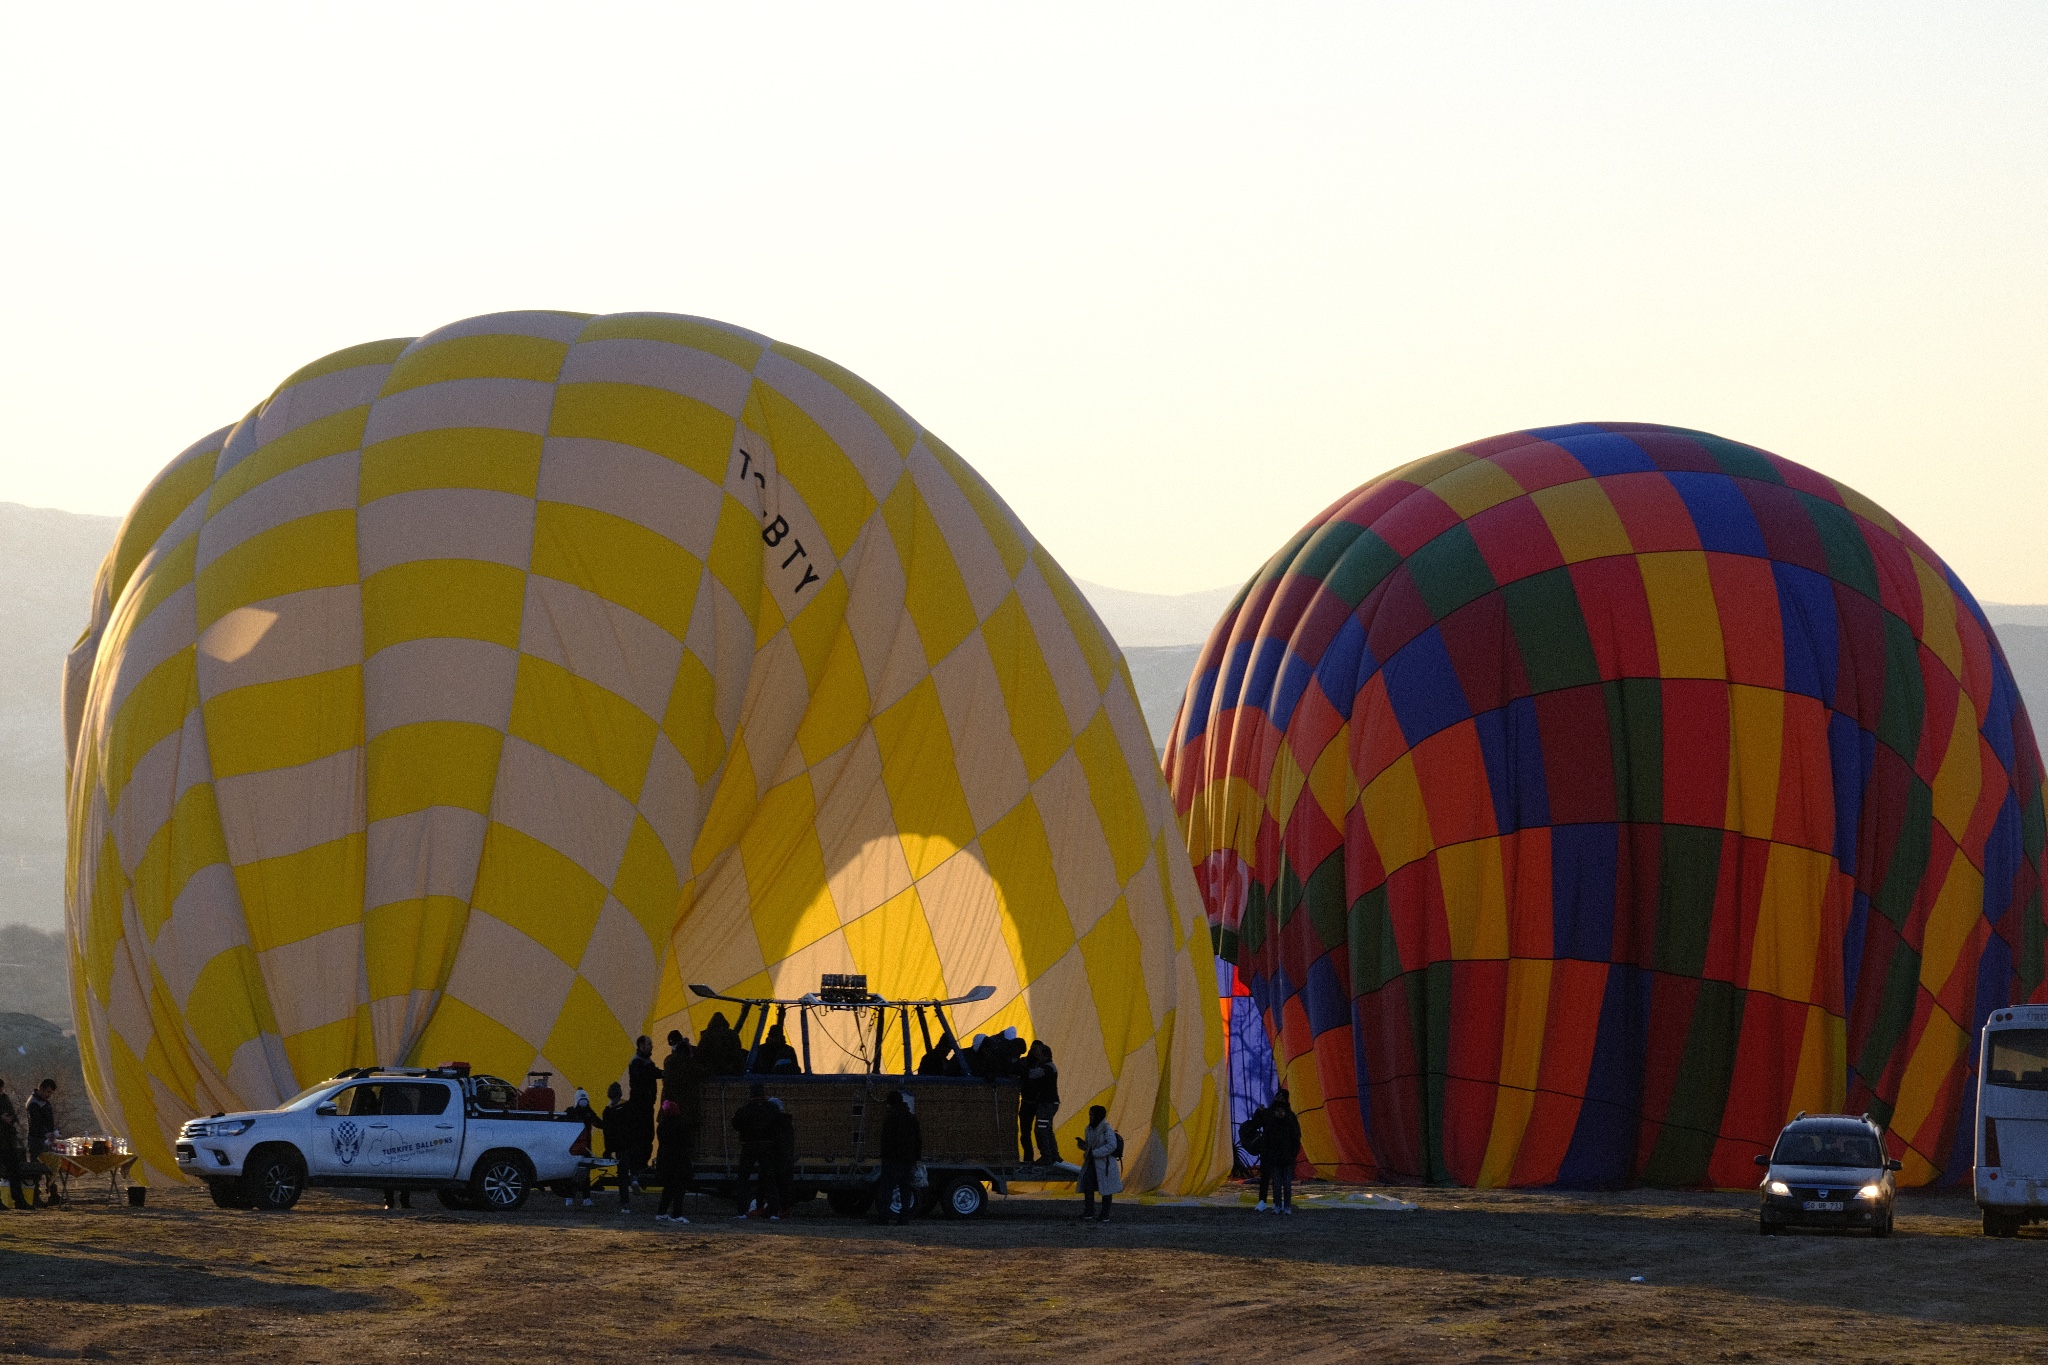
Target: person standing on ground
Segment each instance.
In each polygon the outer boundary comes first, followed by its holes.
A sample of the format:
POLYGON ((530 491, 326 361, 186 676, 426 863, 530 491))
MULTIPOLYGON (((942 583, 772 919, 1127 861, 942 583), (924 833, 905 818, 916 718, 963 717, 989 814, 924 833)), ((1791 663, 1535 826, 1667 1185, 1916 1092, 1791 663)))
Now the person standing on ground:
POLYGON ((632 1174, 628 1153, 633 1140, 631 1135, 635 1120, 623 1099, 623 1087, 616 1081, 608 1086, 608 1105, 596 1126, 604 1132, 607 1154, 616 1159, 620 1214, 631 1211, 632 1174))
POLYGON ((1042 1039, 1032 1043, 1025 1059, 1020 1096, 1020 1140, 1024 1161, 1029 1164, 1033 1159, 1034 1137, 1039 1161, 1052 1165, 1060 1160, 1053 1126, 1060 1102, 1058 1090, 1058 1072, 1051 1049, 1042 1039))
POLYGON ((796 1134, 794 1120, 783 1099, 776 1097, 769 1101, 775 1112, 775 1202, 772 1217, 789 1211, 793 1203, 793 1188, 797 1153, 796 1134))
POLYGON ((665 1099, 660 1105, 657 1126, 658 1143, 655 1173, 661 1184, 661 1194, 655 1217, 656 1221, 689 1222, 683 1213, 683 1200, 693 1172, 689 1140, 680 1105, 674 1101, 665 1099))
POLYGON ((593 1133, 602 1129, 604 1120, 592 1109, 588 1092, 579 1088, 574 1093, 572 1104, 565 1115, 583 1124, 581 1132, 570 1148, 570 1153, 579 1158, 572 1194, 563 1201, 565 1207, 574 1206, 579 1198, 584 1207, 592 1206, 590 1172, 595 1159, 593 1143, 593 1133))
POLYGON ((679 1030, 671 1030, 666 1037, 670 1048, 661 1064, 661 1102, 680 1101, 677 1091, 683 1081, 683 1072, 691 1060, 691 1048, 679 1030))
POLYGON ((743 1218, 754 1212, 763 1217, 776 1217, 775 1186, 777 1110, 768 1099, 763 1084, 755 1083, 749 1089, 749 1101, 734 1112, 731 1123, 740 1141, 739 1164, 736 1189, 739 1211, 736 1216, 743 1218), (752 1194, 748 1185, 752 1177, 752 1194))
POLYGON ((1292 1111, 1289 1091, 1282 1089, 1277 1091, 1267 1114, 1260 1152, 1262 1172, 1271 1171, 1274 1212, 1293 1214, 1293 1182, 1296 1162, 1301 1148, 1301 1130, 1298 1116, 1292 1111))
POLYGON ((58 1083, 52 1078, 45 1078, 27 1101, 27 1142, 28 1174, 33 1183, 31 1201, 32 1205, 42 1202, 41 1193, 44 1183, 49 1185, 49 1204, 57 1202, 55 1176, 42 1161, 42 1157, 59 1134, 53 1102, 58 1083))
POLYGON ((1112 1197, 1123 1189, 1120 1168, 1123 1140, 1108 1122, 1104 1105, 1094 1105, 1089 1109, 1089 1125, 1077 1142, 1082 1149, 1082 1173, 1076 1187, 1085 1199, 1082 1220, 1109 1221, 1112 1197), (1103 1198, 1099 1218, 1095 1213, 1095 1198, 1099 1192, 1103 1198))
POLYGON ((627 1179, 625 1167, 629 1162, 635 1179, 648 1168, 654 1140, 654 1114, 662 1073, 652 1059, 653 1043, 648 1036, 637 1037, 635 1054, 628 1064, 626 1108, 631 1116, 630 1125, 631 1151, 622 1155, 621 1180, 627 1179))
POLYGON ((1259 1187, 1256 1211, 1267 1212, 1271 1170, 1261 1155, 1266 1122, 1270 1114, 1270 1105, 1261 1105, 1251 1113, 1239 1127, 1237 1145, 1257 1166, 1259 1174, 1259 1187))
POLYGON ((21 1140, 19 1118, 11 1099, 5 1092, 5 1081, 0 1079, 0 1176, 4 1176, 10 1191, 13 1209, 27 1212, 33 1205, 24 1202, 22 1191, 21 1140))
POLYGON ((878 1222, 887 1221, 893 1195, 897 1200, 896 1224, 906 1225, 917 1204, 916 1167, 922 1159, 921 1125, 900 1090, 890 1092, 882 1125, 879 1148, 880 1168, 871 1217, 878 1222))

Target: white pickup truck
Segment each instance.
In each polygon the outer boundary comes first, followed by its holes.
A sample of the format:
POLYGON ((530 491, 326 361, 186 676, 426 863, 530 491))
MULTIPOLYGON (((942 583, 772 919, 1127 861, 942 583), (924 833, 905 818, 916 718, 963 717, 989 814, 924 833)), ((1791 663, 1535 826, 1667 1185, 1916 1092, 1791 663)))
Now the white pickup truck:
POLYGON ((583 1127, 565 1114, 517 1109, 518 1091, 508 1083, 455 1065, 433 1069, 367 1068, 348 1071, 312 1087, 274 1110, 215 1115, 183 1124, 175 1148, 180 1171, 207 1184, 216 1204, 225 1208, 289 1209, 309 1186, 434 1190, 448 1208, 508 1211, 520 1208, 533 1188, 573 1178, 580 1158, 570 1152, 583 1127))

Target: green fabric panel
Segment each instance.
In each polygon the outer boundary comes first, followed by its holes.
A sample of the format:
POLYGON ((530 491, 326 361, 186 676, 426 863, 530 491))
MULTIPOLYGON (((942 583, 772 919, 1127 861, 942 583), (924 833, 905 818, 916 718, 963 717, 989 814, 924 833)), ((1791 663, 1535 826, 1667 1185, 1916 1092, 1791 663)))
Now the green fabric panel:
POLYGON ((1402 563, 1401 556, 1376 533, 1367 530, 1354 540, 1341 558, 1324 578, 1324 588, 1353 609, 1402 563))
POLYGON ((1916 1007, 1921 961, 1920 954, 1902 941, 1895 950, 1881 991, 1880 1004, 1869 1033, 1855 1063, 1857 1072, 1875 1089, 1897 1047, 1909 1028, 1916 1007))
POLYGON ((1717 1138, 1735 1063, 1746 994, 1729 982, 1703 981, 1700 986, 1677 1079, 1663 1123, 1642 1176, 1643 1184, 1660 1187, 1685 1187, 1704 1183, 1717 1138))
POLYGON ((1211 925, 1212 948, 1218 959, 1235 964, 1239 959, 1239 940, 1237 932, 1219 925, 1211 925))
POLYGON ((1881 1128, 1888 1128, 1895 1108, 1894 1104, 1873 1093, 1869 1100, 1866 1112, 1881 1128))
POLYGON ((1425 1057, 1427 1089, 1426 1180, 1432 1184, 1452 1184, 1443 1148, 1445 1099, 1451 1019, 1453 962, 1432 962, 1426 970, 1414 975, 1425 980, 1422 1017, 1425 1021, 1426 1051, 1419 1047, 1416 1055, 1425 1057))
POLYGON ((1246 954, 1255 953, 1262 947, 1266 937, 1266 918, 1269 893, 1254 880, 1248 889, 1245 908, 1240 918, 1238 937, 1240 951, 1246 954))
POLYGON ((1654 964, 1657 971, 1679 976, 1700 977, 1711 933, 1720 864, 1725 836, 1722 830, 1673 825, 1664 827, 1661 842, 1659 908, 1654 964))
POLYGON ((1301 904, 1302 884, 1285 852, 1282 852, 1270 904, 1274 914, 1275 924, 1278 929, 1284 930, 1301 904))
POLYGON ((1663 758, 1661 716, 1662 682, 1653 678, 1632 678, 1604 683, 1618 818, 1627 823, 1658 824, 1662 821, 1663 758))
POLYGON ((1468 527, 1462 521, 1436 536, 1408 558, 1408 568, 1432 613, 1440 619, 1493 590, 1497 585, 1468 527))
POLYGON ((1881 601, 1881 590, 1876 566, 1868 545, 1852 514, 1842 507, 1811 494, 1801 493, 1801 499, 1824 547, 1831 578, 1855 589, 1873 601, 1881 601))
POLYGON ((1350 954, 1351 980, 1354 997, 1368 995, 1381 989, 1402 972, 1397 942, 1391 921, 1387 887, 1384 882, 1353 901, 1348 914, 1348 945, 1350 954))
POLYGON ((1347 941, 1347 907, 1344 900, 1344 851, 1341 845, 1326 857, 1302 886, 1302 899, 1316 934, 1325 951, 1344 947, 1347 941))
POLYGON ((2023 897, 2020 952, 2015 966, 2019 981, 2019 999, 2030 999, 2048 972, 2048 967, 2044 967, 2044 943, 2048 943, 2048 927, 2042 923, 2042 893, 2038 884, 2023 897))
POLYGON ((1876 909, 1902 931, 1910 915, 1931 853, 1933 817, 1931 788, 1914 774, 1910 779, 1903 825, 1892 852, 1892 859, 1873 902, 1876 909))
POLYGON ((2043 856, 2044 847, 2048 847, 2048 810, 2044 810, 2044 789, 2037 786, 2027 793, 2022 805, 2022 827, 2023 847, 2028 862, 2039 867, 2043 856))
POLYGON ((1925 713, 1924 680, 1920 665, 1918 642, 1905 622, 1887 612, 1884 616, 1885 637, 1884 692, 1877 737, 1910 765, 1916 761, 1925 713))
POLYGON ((1297 532, 1261 569, 1253 583, 1262 583, 1276 581, 1295 569, 1295 559, 1303 547, 1313 535, 1317 527, 1312 525, 1297 532))
POLYGON ((1543 692, 1601 682, 1600 672, 1580 608, 1575 587, 1567 569, 1561 567, 1515 581, 1501 590, 1532 692, 1543 692))
POLYGON ((1777 469, 1761 453, 1707 433, 1689 432, 1690 436, 1706 449, 1723 471, 1730 476, 1783 485, 1784 481, 1777 469))
POLYGON ((1323 580, 1366 529, 1350 521, 1335 520, 1320 526, 1304 546, 1293 570, 1297 575, 1323 580))

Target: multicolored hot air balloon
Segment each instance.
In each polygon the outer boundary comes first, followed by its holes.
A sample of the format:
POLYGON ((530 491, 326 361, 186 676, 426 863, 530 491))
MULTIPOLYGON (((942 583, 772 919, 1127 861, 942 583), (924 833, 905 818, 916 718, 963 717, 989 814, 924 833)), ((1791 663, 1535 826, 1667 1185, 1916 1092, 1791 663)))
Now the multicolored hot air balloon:
POLYGON ((118 535, 67 676, 73 995, 94 1104, 160 1176, 175 1175, 168 1138, 192 1114, 271 1104, 344 1066, 462 1060, 513 1079, 534 1067, 595 1091, 620 1074, 636 1034, 707 1021, 685 983, 755 994, 812 990, 823 972, 860 972, 897 999, 997 988, 958 1023, 1048 1039, 1064 1075, 1063 1143, 1102 1101, 1130 1137, 1136 1181, 1198 1191, 1228 1172, 1222 1038, 1210 937, 1122 656, 1071 582, 971 467, 870 386, 824 359, 725 324, 663 314, 497 314, 337 353, 300 370, 244 419, 186 450, 146 491, 118 535))
POLYGON ((1313 520, 1247 585, 1203 649, 1168 754, 1168 776, 1221 951, 1257 1005, 1304 1124, 1308 1159, 1323 1173, 1478 1185, 1753 1184, 1752 1158, 1797 1110, 1872 1112, 1913 1182, 1961 1178, 1971 1163, 1974 1037, 1992 1008, 2044 998, 2042 768, 2032 730, 1993 632, 1963 584, 1918 538, 1862 495, 1791 461, 1703 433, 1629 424, 1589 424, 1510 434, 1433 456, 1371 481, 1313 520))

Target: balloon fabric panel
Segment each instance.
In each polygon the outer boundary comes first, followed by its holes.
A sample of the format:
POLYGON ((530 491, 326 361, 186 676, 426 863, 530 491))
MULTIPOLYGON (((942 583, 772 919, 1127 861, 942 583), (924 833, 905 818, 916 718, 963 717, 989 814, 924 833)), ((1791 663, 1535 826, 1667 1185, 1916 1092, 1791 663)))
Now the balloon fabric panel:
MULTIPOLYGON (((476 317, 425 336, 353 347, 300 370, 246 417, 180 455, 138 500, 97 580, 89 630, 67 663, 73 998, 94 1105, 166 1177, 176 1126, 196 1114, 270 1105, 343 1067, 461 1061, 513 1078, 537 1068, 597 1093, 621 1074, 636 1034, 699 1030, 714 1010, 685 987, 794 996, 827 972, 860 972, 896 999, 996 986, 993 1000, 957 1011, 963 1030, 1018 1029, 1052 1043, 1065 1079, 1064 1143, 1100 1101, 1130 1138, 1135 1182, 1199 1192, 1229 1171, 1225 1055, 1210 939, 1127 670, 1074 585, 969 466, 867 384, 824 359, 722 323, 669 315, 529 313, 476 317)), ((822 1038, 821 1070, 843 1060, 822 1038)))
POLYGON ((1253 1002, 1304 1124, 1307 1159, 1324 1173, 1488 1185, 1746 1185, 1778 1127, 1798 1110, 1871 1112, 1914 1183, 1967 1176, 1976 1032, 1992 1008, 2044 997, 2041 760, 2009 669, 1979 606, 1935 553, 1865 497, 1789 460, 1703 433, 1642 425, 1590 424, 1502 436, 1416 462, 1363 486, 1312 521, 1246 586, 1204 646, 1166 760, 1229 986, 1253 1002))

